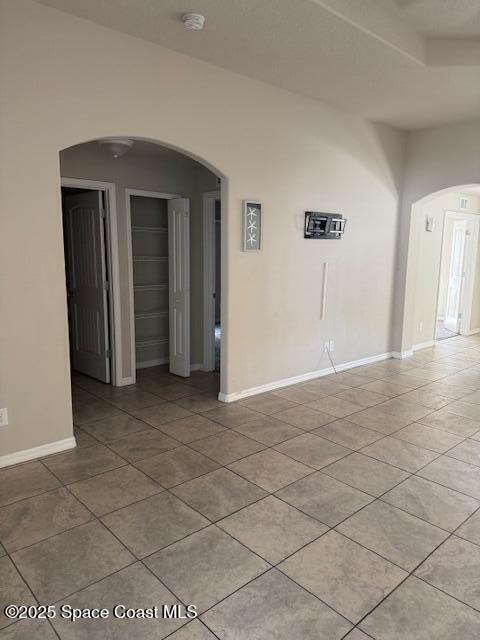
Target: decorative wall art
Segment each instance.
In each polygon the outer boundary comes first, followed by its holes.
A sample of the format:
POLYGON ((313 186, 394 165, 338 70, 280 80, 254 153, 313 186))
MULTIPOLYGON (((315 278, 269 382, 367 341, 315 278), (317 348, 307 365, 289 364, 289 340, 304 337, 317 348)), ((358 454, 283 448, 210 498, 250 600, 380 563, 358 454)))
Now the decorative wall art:
POLYGON ((247 252, 258 251, 261 249, 262 239, 262 203, 255 201, 245 200, 243 203, 243 250, 247 252))

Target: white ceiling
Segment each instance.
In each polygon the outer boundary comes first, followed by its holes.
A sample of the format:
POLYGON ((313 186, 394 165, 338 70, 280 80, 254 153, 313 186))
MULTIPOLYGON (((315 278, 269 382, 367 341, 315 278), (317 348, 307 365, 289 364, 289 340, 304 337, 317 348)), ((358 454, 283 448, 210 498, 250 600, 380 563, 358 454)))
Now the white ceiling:
POLYGON ((480 0, 191 0, 187 2, 176 0, 36 0, 42 3, 249 76, 402 129, 414 129, 480 117, 480 0), (188 32, 180 21, 182 13, 194 10, 207 16, 203 32, 188 32))

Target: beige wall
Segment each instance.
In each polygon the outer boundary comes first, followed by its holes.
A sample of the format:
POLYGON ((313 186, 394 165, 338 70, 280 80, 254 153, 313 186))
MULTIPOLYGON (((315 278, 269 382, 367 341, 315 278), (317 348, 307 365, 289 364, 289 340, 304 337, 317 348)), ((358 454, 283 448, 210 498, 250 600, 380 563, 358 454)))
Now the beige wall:
POLYGON ((61 224, 58 152, 72 145, 105 136, 130 136, 163 142, 203 160, 228 178, 222 185, 225 206, 223 214, 222 297, 223 345, 222 392, 231 393, 328 366, 321 349, 326 339, 335 340, 335 361, 342 363, 390 351, 394 269, 399 192, 403 177, 404 133, 373 124, 315 102, 25 0, 2 2, 0 67, 4 102, 1 124, 0 171, 2 177, 0 235, 5 239, 0 256, 2 311, 0 317, 0 406, 9 407, 10 425, 0 432, 0 450, 4 454, 67 438, 72 433, 68 370, 69 366, 61 224), (345 236, 340 242, 305 241, 302 234, 304 210, 340 211, 349 219, 345 236), (241 252, 241 202, 248 197, 264 203, 264 249, 255 255, 241 252), (330 263, 326 320, 320 321, 322 262, 330 263))
POLYGON ((190 198, 191 202, 191 362, 195 364, 203 363, 203 248, 202 227, 203 208, 202 193, 216 189, 216 176, 197 162, 175 152, 156 151, 155 145, 142 144, 134 146, 132 150, 122 158, 115 160, 102 148, 96 142, 68 148, 60 153, 60 168, 62 176, 88 179, 115 183, 116 195, 120 282, 121 336, 123 360, 123 377, 127 378, 132 375, 130 352, 131 337, 130 316, 130 304, 128 288, 128 249, 125 189, 138 189, 177 194, 190 198))
MULTIPOLYGON (((446 210, 459 211, 461 192, 447 192, 434 197, 426 199, 412 206, 410 244, 409 251, 410 271, 407 291, 413 302, 411 309, 412 339, 412 346, 416 346, 430 342, 434 339, 442 253, 442 245, 445 214, 446 210), (436 223, 433 232, 426 231, 426 219, 428 215, 435 218, 436 223)), ((469 206, 466 212, 480 214, 479 199, 469 194, 468 199, 469 206)), ((472 316, 470 328, 477 328, 475 324, 477 313, 472 316)), ((477 277, 473 289, 477 292, 480 287, 480 281, 477 277)))
POLYGON ((395 351, 406 352, 414 345, 414 288, 406 284, 412 281, 415 261, 409 253, 409 245, 413 204, 429 195, 445 189, 480 183, 480 119, 446 126, 410 132, 407 137, 407 150, 405 176, 402 192, 402 204, 398 240, 398 255, 395 285, 395 310, 393 330, 393 347, 395 351))

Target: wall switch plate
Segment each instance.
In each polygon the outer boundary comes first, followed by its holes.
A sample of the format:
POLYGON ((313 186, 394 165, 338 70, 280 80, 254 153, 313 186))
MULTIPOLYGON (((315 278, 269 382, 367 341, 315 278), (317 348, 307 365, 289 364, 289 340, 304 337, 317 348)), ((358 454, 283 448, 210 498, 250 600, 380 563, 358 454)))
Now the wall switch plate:
POLYGON ((7 408, 0 408, 0 427, 3 427, 8 425, 8 413, 7 408))

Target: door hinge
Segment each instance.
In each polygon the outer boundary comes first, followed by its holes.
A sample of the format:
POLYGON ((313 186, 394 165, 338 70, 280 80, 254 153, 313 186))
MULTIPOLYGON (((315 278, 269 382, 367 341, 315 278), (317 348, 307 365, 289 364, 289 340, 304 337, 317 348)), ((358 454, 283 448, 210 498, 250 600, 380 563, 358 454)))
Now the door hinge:
POLYGON ((106 356, 107 358, 111 358, 112 354, 112 353, 111 349, 107 349, 106 352, 106 356))
POLYGON ((103 287, 105 291, 109 291, 110 287, 110 283, 108 281, 104 281, 103 286, 103 287))

